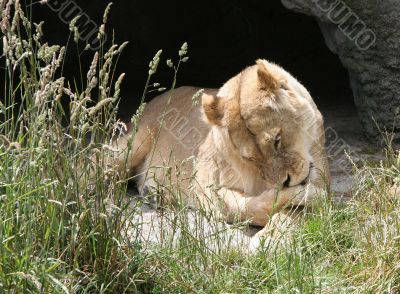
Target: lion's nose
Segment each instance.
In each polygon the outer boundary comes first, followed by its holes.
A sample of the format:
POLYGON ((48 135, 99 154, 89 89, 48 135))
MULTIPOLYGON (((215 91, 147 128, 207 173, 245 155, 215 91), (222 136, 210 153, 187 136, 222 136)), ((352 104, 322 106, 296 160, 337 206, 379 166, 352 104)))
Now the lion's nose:
POLYGON ((290 183, 291 179, 290 175, 288 173, 287 177, 283 183, 283 187, 285 188, 289 188, 290 187, 290 183))
POLYGON ((311 172, 314 166, 313 162, 310 162, 309 164, 309 168, 307 176, 306 176, 300 184, 300 185, 304 185, 303 186, 307 184, 307 183, 310 179, 311 172))

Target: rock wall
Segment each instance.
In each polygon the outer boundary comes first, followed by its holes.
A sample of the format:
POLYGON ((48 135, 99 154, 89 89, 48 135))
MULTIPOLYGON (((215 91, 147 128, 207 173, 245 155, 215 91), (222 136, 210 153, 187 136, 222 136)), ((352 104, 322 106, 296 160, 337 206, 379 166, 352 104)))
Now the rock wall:
POLYGON ((366 133, 371 138, 381 138, 377 126, 382 130, 393 131, 397 133, 396 140, 400 140, 400 120, 399 116, 400 100, 400 5, 398 0, 366 0, 362 1, 352 0, 281 0, 286 7, 292 10, 313 16, 318 22, 326 44, 332 52, 338 54, 343 65, 348 71, 356 105, 366 133))

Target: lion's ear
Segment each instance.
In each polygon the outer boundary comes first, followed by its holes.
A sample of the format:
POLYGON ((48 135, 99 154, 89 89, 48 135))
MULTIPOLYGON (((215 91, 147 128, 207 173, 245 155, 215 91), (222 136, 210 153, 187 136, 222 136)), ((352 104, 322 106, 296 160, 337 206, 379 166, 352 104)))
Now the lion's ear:
POLYGON ((222 121, 224 114, 224 100, 221 98, 206 94, 202 94, 202 106, 207 120, 210 124, 219 126, 222 125, 222 121))
POLYGON ((278 86, 277 82, 273 76, 268 70, 263 60, 259 59, 256 61, 257 65, 257 73, 260 85, 261 88, 267 90, 275 90, 278 86))

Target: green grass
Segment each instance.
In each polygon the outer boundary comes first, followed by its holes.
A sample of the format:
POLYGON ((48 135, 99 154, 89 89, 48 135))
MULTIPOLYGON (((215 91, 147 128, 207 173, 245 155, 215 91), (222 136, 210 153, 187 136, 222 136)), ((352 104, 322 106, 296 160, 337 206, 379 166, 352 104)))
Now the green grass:
MULTIPOLYGON (((102 49, 96 54, 84 90, 71 87, 62 77, 61 67, 65 51, 60 47, 48 48, 41 43, 40 36, 25 18, 23 12, 14 6, 16 0, 9 0, 12 9, 4 32, 9 46, 5 50, 8 65, 5 70, 6 78, 1 106, 0 145, 0 293, 270 293, 396 293, 400 291, 400 201, 388 192, 392 182, 399 182, 400 157, 392 150, 388 150, 387 159, 380 165, 362 167, 356 170, 355 198, 347 205, 336 205, 325 199, 301 218, 294 233, 288 235, 285 242, 262 248, 253 255, 237 248, 223 245, 222 235, 214 237, 217 245, 209 248, 205 232, 200 225, 194 228, 189 225, 187 207, 183 206, 160 212, 165 226, 170 225, 175 233, 168 235, 158 244, 149 244, 140 238, 143 228, 135 216, 140 215, 140 209, 128 206, 130 199, 126 197, 127 182, 123 180, 109 159, 116 155, 106 143, 116 138, 115 128, 124 127, 117 123, 116 112, 123 75, 115 76, 114 65, 125 44, 102 49), (66 111, 61 106, 61 99, 69 98, 70 106, 66 111), (21 106, 13 103, 18 97, 22 100, 21 106), (40 57, 44 49, 50 58, 40 57), (13 42, 23 39, 27 42, 13 42)), ((151 89, 150 78, 155 72, 160 61, 160 51, 152 62, 144 95, 151 89)), ((205 219, 214 220, 199 210, 193 218, 200 224, 205 219)), ((179 65, 186 57, 181 50, 175 71, 174 86, 179 65)), ((140 110, 132 120, 135 125, 140 119, 140 110)), ((227 230, 228 226, 222 225, 214 230, 227 230)))

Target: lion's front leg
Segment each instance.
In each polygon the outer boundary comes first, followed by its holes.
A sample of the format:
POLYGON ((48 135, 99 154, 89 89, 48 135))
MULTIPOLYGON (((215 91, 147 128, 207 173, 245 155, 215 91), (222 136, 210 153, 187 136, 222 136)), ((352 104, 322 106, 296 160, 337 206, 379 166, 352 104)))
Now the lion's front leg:
POLYGON ((257 196, 248 196, 236 191, 224 188, 223 188, 218 191, 218 195, 223 202, 223 213, 227 221, 232 222, 236 220, 245 221, 250 221, 251 225, 265 226, 272 215, 274 213, 278 211, 291 202, 291 200, 297 197, 304 197, 304 187, 300 186, 295 186, 278 191, 274 190, 267 190, 257 196))
POLYGON ((291 239, 291 235, 293 231, 297 226, 298 218, 303 210, 297 207, 293 207, 290 209, 285 209, 273 215, 269 220, 266 226, 257 233, 250 239, 249 248, 248 248, 250 252, 254 252, 260 248, 263 244, 266 248, 267 247, 278 245, 285 245, 287 241, 291 239))

